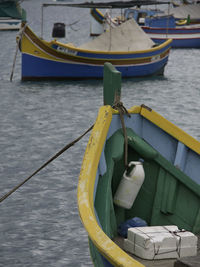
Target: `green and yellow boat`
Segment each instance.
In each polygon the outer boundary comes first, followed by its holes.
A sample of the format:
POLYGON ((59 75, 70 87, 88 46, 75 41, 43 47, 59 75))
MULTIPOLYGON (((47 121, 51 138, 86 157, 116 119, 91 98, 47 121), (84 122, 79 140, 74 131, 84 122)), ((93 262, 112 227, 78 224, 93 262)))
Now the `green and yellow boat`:
MULTIPOLYGON (((184 229, 197 235, 200 231, 200 143, 150 108, 144 105, 134 106, 127 111, 119 100, 121 91, 121 74, 109 62, 104 65, 104 104, 100 109, 89 140, 82 163, 78 186, 78 204, 81 220, 88 234, 90 251, 94 266, 129 266, 133 267, 152 266, 173 266, 180 259, 146 260, 133 255, 124 250, 124 238, 119 235, 119 226, 126 221, 136 217, 146 222, 148 226, 158 226, 175 225, 180 229, 184 229), (124 207, 115 200, 115 196, 123 176, 131 162, 140 162, 144 171, 144 178, 132 204, 128 207, 124 207)), ((135 187, 126 194, 131 194, 135 187)))

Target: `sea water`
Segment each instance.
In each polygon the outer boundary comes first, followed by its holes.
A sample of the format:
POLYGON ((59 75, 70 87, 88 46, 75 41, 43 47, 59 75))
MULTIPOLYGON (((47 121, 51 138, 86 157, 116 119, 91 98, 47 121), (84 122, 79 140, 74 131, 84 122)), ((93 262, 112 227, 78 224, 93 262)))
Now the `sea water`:
MULTIPOLYGON (((21 82, 20 76, 21 59, 18 51, 12 83, 10 77, 16 50, 16 38, 17 32, 0 32, 0 190, 0 197, 6 193, 36 170, 64 146, 77 138, 93 124, 98 113, 98 108, 103 104, 103 86, 102 81, 32 82, 21 82)), ((0 266, 13 267, 31 266, 35 267, 92 266, 88 246, 87 234, 80 220, 77 207, 77 185, 82 160, 89 134, 76 144, 31 179, 23 186, 0 204, 0 266)), ((122 101, 127 109, 135 105, 145 104, 150 107, 200 141, 200 78, 199 74, 200 64, 200 49, 177 49, 171 50, 168 63, 163 77, 140 79, 130 79, 122 81, 122 101)), ((49 7, 44 10, 43 19, 43 34, 45 39, 51 38, 51 31, 55 22, 63 22, 67 25, 76 22, 73 26, 67 26, 66 41, 73 41, 76 45, 85 41, 89 31, 89 10, 72 9, 58 8, 58 12, 49 7)), ((28 0, 21 3, 27 12, 28 23, 37 34, 41 35, 41 4, 46 1, 40 0, 28 0)))

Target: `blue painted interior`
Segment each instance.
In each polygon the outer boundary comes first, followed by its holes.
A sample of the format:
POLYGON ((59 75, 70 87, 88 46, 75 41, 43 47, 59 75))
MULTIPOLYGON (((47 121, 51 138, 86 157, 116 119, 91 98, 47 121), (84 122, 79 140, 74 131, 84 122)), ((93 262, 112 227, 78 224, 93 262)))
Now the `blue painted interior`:
MULTIPOLYGON (((164 157, 187 175, 194 181, 198 184, 200 184, 200 175, 199 177, 200 169, 200 156, 182 143, 168 134, 160 128, 143 117, 139 114, 131 114, 130 119, 128 116, 124 116, 126 127, 131 129, 148 143, 164 157)), ((95 199, 98 182, 106 171, 107 169, 105 158, 104 149, 103 149, 101 157, 96 175, 95 187, 94 192, 94 202, 95 199)), ((117 130, 121 128, 121 123, 119 115, 114 115, 108 132, 107 139, 109 139, 117 130)), ((113 266, 110 262, 101 255, 104 266, 113 266)), ((96 210, 95 211, 96 216, 99 226, 101 226, 96 210)))
POLYGON ((147 17, 145 21, 146 22, 145 25, 151 27, 168 28, 172 28, 176 27, 176 25, 175 18, 172 16, 161 16, 163 17, 158 17, 150 18, 152 17, 147 17))
MULTIPOLYGON (((143 117, 139 114, 131 114, 131 117, 125 116, 125 121, 126 127, 130 128, 137 134, 142 138, 156 150, 165 158, 182 171, 194 181, 198 184, 200 184, 200 156, 195 152, 164 131, 160 128, 143 117)), ((120 119, 118 115, 113 115, 113 117, 107 137, 108 140, 117 130, 121 128, 121 124, 120 119)), ((106 170, 106 164, 105 160, 104 153, 102 153, 100 167, 102 176, 106 170)))
POLYGON ((188 149, 183 143, 179 142, 178 143, 175 159, 174 161, 174 165, 182 171, 185 169, 186 160, 187 156, 188 149))

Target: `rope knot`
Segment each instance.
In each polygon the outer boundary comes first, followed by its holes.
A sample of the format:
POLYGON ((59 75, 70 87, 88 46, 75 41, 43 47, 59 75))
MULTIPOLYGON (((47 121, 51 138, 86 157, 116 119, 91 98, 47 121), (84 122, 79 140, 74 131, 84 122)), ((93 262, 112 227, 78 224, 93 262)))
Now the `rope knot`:
POLYGON ((122 113, 123 114, 129 116, 127 117, 131 117, 127 110, 121 101, 116 101, 118 102, 115 102, 113 106, 112 105, 113 109, 115 109, 122 113))

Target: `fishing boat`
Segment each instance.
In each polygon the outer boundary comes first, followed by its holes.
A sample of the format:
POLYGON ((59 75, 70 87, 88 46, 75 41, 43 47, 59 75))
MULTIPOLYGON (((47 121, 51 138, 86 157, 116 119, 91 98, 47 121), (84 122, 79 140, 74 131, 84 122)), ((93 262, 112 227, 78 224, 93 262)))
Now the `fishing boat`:
POLYGON ((21 26, 22 21, 25 21, 26 19, 26 13, 24 9, 22 8, 21 8, 19 0, 1 0, 0 3, 0 30, 19 30, 21 26))
POLYGON ((172 44, 171 44, 173 48, 200 48, 200 4, 196 4, 181 5, 179 6, 165 11, 157 9, 140 8, 128 8, 124 10, 123 14, 119 20, 118 17, 110 18, 108 12, 104 14, 97 9, 92 9, 91 12, 91 35, 96 35, 105 29, 109 25, 115 27, 127 20, 133 17, 135 20, 154 42, 158 43, 162 43, 168 39, 172 39, 172 44))
POLYGON ((78 47, 71 43, 62 43, 56 39, 48 42, 38 37, 27 24, 23 25, 21 30, 22 34, 19 41, 19 46, 22 57, 22 72, 21 76, 22 80, 45 79, 74 79, 97 78, 102 78, 104 63, 109 62, 113 64, 121 72, 123 77, 143 77, 153 75, 162 75, 165 67, 168 61, 171 41, 170 39, 160 45, 154 43, 132 18, 118 27, 109 30, 103 33, 99 36, 78 47))
MULTIPOLYGON (((105 63, 104 76, 104 104, 100 109, 85 151, 79 178, 77 198, 80 217, 88 235, 90 252, 94 266, 129 266, 133 267, 152 266, 161 266, 170 267, 183 265, 173 265, 177 262, 180 262, 191 257, 199 257, 196 248, 198 235, 200 231, 200 143, 152 109, 144 105, 131 107, 128 111, 120 100, 121 88, 121 74, 109 63, 105 63), (152 249, 153 257, 149 259, 139 256, 136 249, 140 247, 137 242, 142 243, 142 238, 128 242, 129 238, 133 237, 133 233, 140 232, 144 233, 153 227, 153 229, 171 227, 180 231, 169 231, 172 238, 176 240, 176 248, 172 248, 172 242, 165 251, 161 250, 163 237, 162 235, 159 240, 159 247, 155 242, 152 249), (181 257, 181 250, 183 243, 182 234, 193 236, 194 243, 186 242, 187 246, 181 257), (135 219, 135 227, 129 223, 135 219), (188 255, 189 251, 193 253, 188 255)), ((146 244, 146 253, 153 239, 149 233, 144 244, 146 244)))
POLYGON ((145 9, 127 9, 125 12, 125 19, 129 17, 133 16, 138 23, 154 42, 160 43, 164 42, 168 38, 172 39, 172 47, 177 48, 200 48, 200 4, 193 4, 191 5, 182 5, 178 7, 170 9, 170 14, 164 13, 166 14, 159 13, 152 15, 149 10, 145 9))

